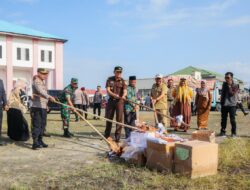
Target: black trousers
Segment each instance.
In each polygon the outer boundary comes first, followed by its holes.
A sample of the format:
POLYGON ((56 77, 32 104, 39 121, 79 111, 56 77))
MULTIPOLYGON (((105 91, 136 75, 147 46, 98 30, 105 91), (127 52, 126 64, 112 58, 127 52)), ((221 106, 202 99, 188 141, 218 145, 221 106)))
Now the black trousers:
MULTIPOLYGON (((136 117, 136 112, 129 112, 125 111, 124 114, 124 123, 128 125, 135 126, 135 122, 137 118, 136 117)), ((125 130, 125 134, 126 140, 129 136, 130 138, 130 134, 132 130, 132 129, 124 127, 126 128, 124 128, 125 130)))
POLYGON ((227 123, 228 114, 229 114, 231 126, 232 127, 231 129, 231 133, 236 135, 236 123, 235 118, 236 110, 236 106, 222 106, 221 111, 221 133, 226 133, 226 129, 227 123))
POLYGON ((2 133, 2 125, 3 113, 3 109, 0 105, 0 137, 2 133))
POLYGON ((42 138, 42 136, 44 132, 46 126, 47 120, 47 111, 46 109, 38 108, 31 108, 32 127, 32 138, 35 139, 42 138))
POLYGON ((98 116, 102 115, 101 114, 101 103, 94 103, 93 112, 95 114, 96 114, 96 110, 98 110, 98 116))
MULTIPOLYGON (((82 105, 82 109, 87 112, 87 110, 88 106, 86 105, 82 105)), ((88 117, 88 114, 86 112, 85 114, 85 119, 89 118, 88 117)))
MULTIPOLYGON (((83 105, 79 104, 75 104, 74 107, 78 109, 82 110, 83 105)), ((78 115, 79 114, 75 113, 75 119, 78 120, 79 118, 78 119, 78 115)))

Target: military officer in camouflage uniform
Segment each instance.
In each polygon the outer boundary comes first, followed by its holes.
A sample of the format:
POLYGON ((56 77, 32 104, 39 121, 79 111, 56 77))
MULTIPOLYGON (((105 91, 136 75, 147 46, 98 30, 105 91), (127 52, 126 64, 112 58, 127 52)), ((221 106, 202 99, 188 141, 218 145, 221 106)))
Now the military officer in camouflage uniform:
POLYGON ((35 150, 39 148, 45 148, 49 146, 43 142, 43 134, 46 126, 47 116, 47 106, 48 100, 54 102, 55 100, 52 96, 48 95, 46 86, 45 81, 48 77, 49 71, 43 68, 38 68, 38 73, 34 78, 32 85, 33 96, 32 103, 31 111, 32 127, 33 125, 32 130, 33 144, 32 148, 35 150))
MULTIPOLYGON (((118 66, 114 68, 114 76, 108 78, 107 82, 106 83, 106 89, 109 96, 109 98, 106 109, 106 118, 112 120, 113 120, 114 115, 116 112, 116 121, 118 122, 122 122, 123 118, 124 110, 124 100, 126 99, 127 91, 127 86, 125 81, 122 77, 122 67, 118 66)), ((111 132, 112 128, 112 123, 107 121, 106 123, 106 127, 104 136, 107 138, 110 137, 111 132)), ((122 126, 118 125, 116 125, 115 138, 116 142, 119 142, 121 134, 122 128, 122 126)))
MULTIPOLYGON (((63 92, 60 99, 61 103, 65 104, 72 107, 74 106, 73 103, 73 98, 75 90, 78 88, 78 79, 74 78, 71 79, 71 84, 70 84, 64 88, 63 92)), ((75 109, 71 109, 69 108, 66 106, 62 106, 61 109, 61 116, 63 124, 64 135, 63 136, 67 138, 71 138, 73 135, 73 134, 69 132, 70 114, 71 110, 74 112, 76 111, 75 109)))

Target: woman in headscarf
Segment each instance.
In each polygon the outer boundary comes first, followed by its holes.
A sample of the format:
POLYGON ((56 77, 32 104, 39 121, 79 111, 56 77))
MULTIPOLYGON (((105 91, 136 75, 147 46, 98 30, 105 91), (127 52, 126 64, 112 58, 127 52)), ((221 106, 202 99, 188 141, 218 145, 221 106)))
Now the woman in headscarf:
POLYGON ((8 110, 7 115, 8 131, 7 133, 10 138, 11 139, 17 141, 27 141, 29 138, 29 133, 28 124, 26 120, 23 115, 27 111, 26 107, 24 103, 27 97, 25 93, 26 83, 25 81, 19 79, 16 83, 14 88, 11 92, 9 97, 8 104, 10 109, 8 110))
POLYGON ((212 100, 212 96, 209 90, 206 86, 206 82, 207 81, 203 80, 201 82, 201 88, 198 88, 197 91, 195 100, 195 104, 197 109, 197 120, 198 130, 201 129, 207 129, 209 112, 210 112, 212 100))
POLYGON ((191 114, 192 116, 191 109, 191 104, 193 93, 192 89, 188 87, 187 83, 185 78, 181 78, 180 81, 179 85, 173 90, 173 94, 174 100, 172 114, 173 117, 176 118, 176 116, 182 115, 183 117, 183 122, 187 124, 187 125, 182 124, 179 126, 176 120, 172 120, 171 123, 171 127, 174 127, 175 131, 179 130, 177 129, 183 129, 185 133, 189 129, 188 125, 189 127, 191 120, 191 114))

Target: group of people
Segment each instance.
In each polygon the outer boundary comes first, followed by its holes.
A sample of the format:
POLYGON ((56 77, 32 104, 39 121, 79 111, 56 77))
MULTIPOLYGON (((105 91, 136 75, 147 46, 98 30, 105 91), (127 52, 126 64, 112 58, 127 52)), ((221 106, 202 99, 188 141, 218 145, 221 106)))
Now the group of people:
MULTIPOLYGON (((78 88, 75 90, 73 98, 74 106, 74 107, 82 110, 85 111, 84 115, 86 120, 87 118, 88 120, 88 114, 85 112, 87 112, 89 107, 90 107, 90 99, 85 89, 85 87, 81 87, 80 89, 78 88)), ((96 92, 94 93, 93 100, 93 114, 98 114, 99 117, 101 114, 102 105, 104 97, 101 90, 101 86, 99 85, 98 84, 96 92)), ((75 112, 75 120, 76 122, 79 121, 79 117, 75 112)), ((93 118, 94 120, 98 119, 100 119, 94 116, 93 118)))
MULTIPOLYGON (((145 101, 145 108, 152 106, 156 112, 157 122, 161 123, 166 127, 172 127, 176 131, 180 129, 185 132, 190 128, 192 112, 191 109, 191 104, 194 94, 192 89, 188 85, 186 78, 181 78, 178 85, 174 87, 174 83, 173 79, 169 79, 166 84, 161 74, 157 74, 155 77, 155 82, 152 87, 151 92, 145 101), (182 117, 182 121, 180 124, 177 119, 178 116, 182 117)), ((106 117, 112 120, 116 111, 116 121, 122 122, 123 112, 124 114, 124 123, 130 125, 135 125, 135 120, 137 119, 136 110, 139 109, 136 99, 136 76, 130 76, 128 86, 122 76, 122 68, 117 66, 114 70, 114 76, 108 78, 106 85, 107 91, 110 97, 108 101, 106 112, 106 117)), ((236 136, 236 123, 235 118, 238 102, 239 85, 234 84, 233 73, 228 71, 225 75, 225 81, 222 86, 221 103, 222 108, 221 111, 221 131, 220 135, 224 136, 226 133, 227 117, 230 116, 230 120, 232 127, 231 134, 232 138, 236 136)), ((208 89, 206 80, 202 80, 200 84, 200 88, 197 88, 194 99, 197 112, 197 130, 208 128, 208 121, 212 103, 212 95, 209 89, 208 89)), ((115 139, 118 143, 121 135, 122 126, 116 124, 115 139)), ((109 137, 111 133, 112 124, 108 121, 106 124, 105 137, 109 137)), ((130 136, 131 129, 125 129, 125 134, 126 138, 130 136)), ((247 112, 243 113, 247 116, 247 112)))
MULTIPOLYGON (((33 142, 32 148, 35 150, 41 148, 45 148, 49 146, 43 141, 43 136, 47 123, 47 111, 48 101, 55 102, 61 104, 61 114, 63 130, 63 136, 68 138, 74 135, 69 131, 70 121, 70 113, 73 112, 76 114, 76 121, 78 121, 79 109, 85 113, 85 119, 87 119, 87 108, 89 104, 89 99, 84 88, 78 89, 78 79, 72 78, 70 84, 65 87, 58 100, 48 94, 47 88, 45 82, 49 74, 48 70, 39 67, 36 74, 33 78, 32 89, 32 106, 30 110, 31 120, 31 131, 33 142)), ((151 104, 156 113, 156 121, 163 124, 166 127, 173 127, 175 131, 180 129, 187 131, 190 125, 191 119, 191 102, 193 98, 193 90, 188 86, 186 78, 181 78, 178 85, 174 86, 173 80, 169 79, 166 84, 161 74, 155 75, 155 82, 152 87, 149 100, 147 100, 147 104, 151 104), (180 124, 176 118, 180 115, 184 121, 180 124)), ((106 88, 109 98, 106 107, 105 117, 112 121, 115 115, 117 123, 115 133, 115 141, 119 142, 121 137, 122 127, 119 123, 123 122, 128 125, 135 126, 136 121, 138 116, 137 112, 140 106, 137 101, 136 80, 136 76, 130 76, 128 83, 122 78, 123 68, 119 66, 114 68, 114 76, 109 77, 106 82, 106 88)), ((7 100, 2 80, 0 80, 0 136, 1 134, 3 110, 7 111, 7 117, 8 129, 7 133, 10 138, 17 141, 26 141, 30 138, 28 123, 23 115, 27 110, 24 104, 26 83, 19 79, 10 94, 8 102, 7 100)), ((236 136, 236 123, 235 118, 239 86, 234 83, 233 78, 233 73, 229 72, 225 74, 225 81, 222 86, 221 103, 222 107, 221 112, 221 131, 220 135, 224 136, 226 132, 227 118, 229 113, 232 128, 231 133, 232 137, 236 136)), ((206 81, 202 80, 200 88, 196 90, 195 103, 198 115, 197 122, 198 129, 206 129, 208 125, 208 118, 211 107, 212 97, 210 92, 206 85, 206 81)), ((101 114, 101 107, 103 96, 101 92, 101 86, 98 86, 94 96, 94 119, 98 119, 101 114), (98 109, 98 115, 95 114, 98 109)), ((104 135, 107 138, 111 137, 112 123, 107 120, 104 135)), ((130 135, 131 129, 125 128, 125 135, 127 139, 130 135)))
MULTIPOLYGON (((187 83, 185 78, 181 78, 179 85, 175 87, 172 79, 169 79, 166 85, 162 74, 157 74, 155 77, 155 82, 152 87, 149 98, 146 102, 146 108, 152 106, 156 113, 156 121, 163 124, 166 127, 172 127, 176 130, 181 129, 187 131, 191 121, 191 104, 193 93, 192 89, 188 87, 187 83), (178 124, 175 118, 181 115, 183 116, 183 121, 181 125, 178 124)), ((114 72, 114 76, 107 78, 106 87, 109 98, 106 110, 106 117, 112 120, 116 112, 116 121, 121 123, 124 115, 124 123, 130 125, 134 126, 137 118, 136 110, 138 110, 140 106, 137 102, 136 83, 136 76, 130 76, 128 86, 122 76, 123 69, 120 67, 115 67, 114 72)), ((202 80, 201 87, 197 90, 196 103, 198 110, 198 129, 207 128, 208 116, 211 106, 212 99, 209 91, 206 87, 206 82, 202 80)), ((122 129, 121 125, 117 124, 115 132, 115 140, 119 143, 122 129)), ((112 125, 111 121, 106 123, 105 137, 108 138, 111 133, 112 125)), ((125 135, 127 139, 130 135, 131 129, 125 129, 125 135)))

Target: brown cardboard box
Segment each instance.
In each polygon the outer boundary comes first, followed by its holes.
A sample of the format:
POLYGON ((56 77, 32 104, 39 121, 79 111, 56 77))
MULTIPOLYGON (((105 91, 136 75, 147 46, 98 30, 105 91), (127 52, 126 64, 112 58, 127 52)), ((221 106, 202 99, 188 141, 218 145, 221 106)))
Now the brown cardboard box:
POLYGON ((133 164, 137 166, 140 166, 141 167, 146 165, 146 159, 145 152, 137 152, 136 155, 132 156, 134 157, 129 160, 128 159, 128 163, 133 164))
POLYGON ((202 177, 210 175, 214 175, 217 173, 218 161, 218 144, 201 141, 195 140, 194 141, 190 141, 183 143, 177 143, 175 147, 174 162, 175 165, 174 168, 175 173, 179 173, 192 178, 202 177))
POLYGON ((206 130, 200 130, 198 131, 194 131, 192 134, 192 139, 195 140, 205 141, 213 143, 215 143, 215 133, 214 131, 206 130))
POLYGON ((139 166, 145 166, 146 164, 146 158, 145 149, 143 148, 134 147, 130 146, 127 146, 123 148, 123 152, 124 151, 122 155, 121 154, 121 158, 125 159, 128 163, 133 164, 139 166))
POLYGON ((147 141, 147 146, 146 153, 147 159, 146 166, 151 169, 155 169, 159 171, 165 171, 172 172, 173 168, 173 160, 175 143, 161 144, 155 143, 151 141, 147 141))

